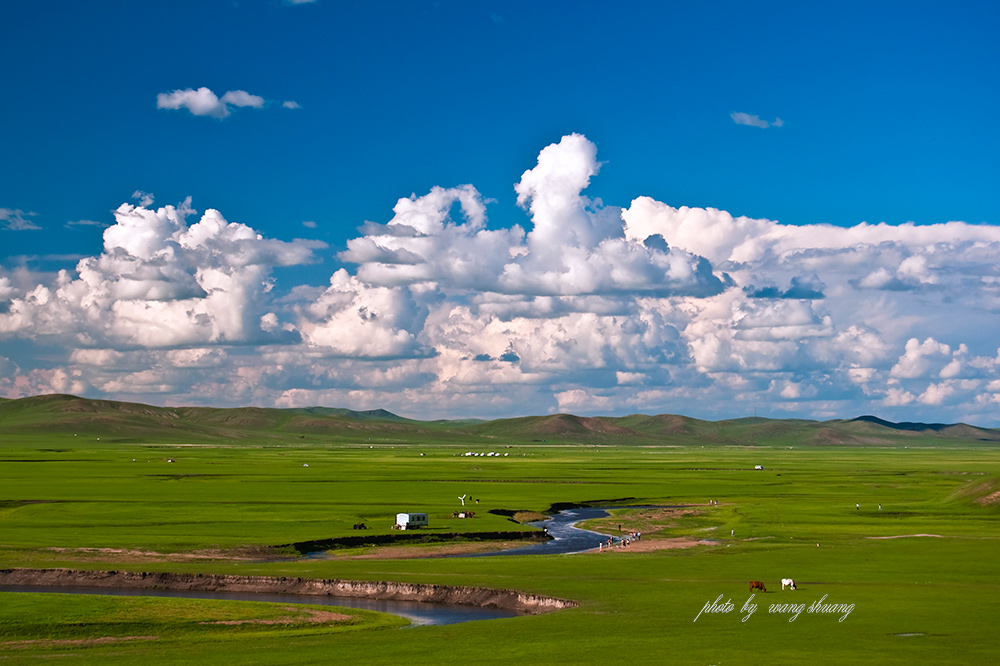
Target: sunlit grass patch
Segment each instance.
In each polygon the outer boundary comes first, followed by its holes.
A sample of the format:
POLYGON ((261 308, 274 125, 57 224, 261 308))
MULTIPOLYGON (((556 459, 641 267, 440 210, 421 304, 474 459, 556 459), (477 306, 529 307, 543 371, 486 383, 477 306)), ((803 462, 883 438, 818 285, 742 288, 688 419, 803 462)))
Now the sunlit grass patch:
POLYGON ((83 647, 135 640, 151 641, 222 640, 252 633, 307 633, 373 629, 404 626, 407 622, 395 616, 370 611, 313 605, 295 605, 257 602, 170 598, 6 592, 0 594, 0 651, 83 647))

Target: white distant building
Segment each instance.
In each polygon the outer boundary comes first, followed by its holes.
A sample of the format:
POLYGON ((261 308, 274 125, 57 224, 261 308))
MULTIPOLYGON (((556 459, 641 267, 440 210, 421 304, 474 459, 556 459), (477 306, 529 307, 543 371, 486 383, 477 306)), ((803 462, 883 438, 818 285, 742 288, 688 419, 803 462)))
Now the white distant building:
POLYGON ((395 527, 402 530, 419 528, 428 526, 428 514, 424 513, 398 513, 396 517, 396 523, 395 527))

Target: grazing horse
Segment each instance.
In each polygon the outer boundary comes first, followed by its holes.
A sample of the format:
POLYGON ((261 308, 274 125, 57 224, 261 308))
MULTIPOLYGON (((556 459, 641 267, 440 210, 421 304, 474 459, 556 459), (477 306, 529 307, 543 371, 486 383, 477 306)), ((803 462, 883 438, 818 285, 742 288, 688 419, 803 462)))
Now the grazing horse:
POLYGON ((782 589, 783 591, 787 585, 791 590, 796 590, 796 585, 794 579, 782 579, 782 589))
POLYGON ((752 591, 756 589, 762 592, 766 593, 766 589, 764 585, 761 581, 751 581, 749 584, 749 590, 752 591))

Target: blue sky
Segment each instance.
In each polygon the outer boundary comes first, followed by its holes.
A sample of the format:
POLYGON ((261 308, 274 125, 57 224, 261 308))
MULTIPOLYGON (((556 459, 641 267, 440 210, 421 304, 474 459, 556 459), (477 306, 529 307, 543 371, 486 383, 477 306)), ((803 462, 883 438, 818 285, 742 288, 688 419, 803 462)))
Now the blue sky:
POLYGON ((751 414, 827 418, 872 413, 899 420, 967 420, 999 426, 999 228, 998 11, 993 3, 640 3, 314 2, 206 1, 193 2, 37 2, 4 4, 0 117, 0 396, 57 391, 170 404, 330 405, 390 409, 414 417, 506 416, 556 411, 584 413, 677 412, 710 418, 751 414), (194 235, 188 231, 211 209, 219 212, 194 235))

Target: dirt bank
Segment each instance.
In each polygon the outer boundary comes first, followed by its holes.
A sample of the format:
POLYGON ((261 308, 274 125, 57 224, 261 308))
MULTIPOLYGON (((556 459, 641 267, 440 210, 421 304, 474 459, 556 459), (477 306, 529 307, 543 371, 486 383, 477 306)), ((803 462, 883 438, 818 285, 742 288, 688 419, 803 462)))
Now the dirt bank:
POLYGON ((372 581, 360 581, 282 577, 112 571, 88 571, 64 569, 0 569, 0 585, 75 586, 231 592, 292 594, 431 602, 505 609, 534 614, 578 606, 576 602, 515 591, 484 588, 372 581))
POLYGON ((715 545, 713 541, 697 540, 685 537, 674 537, 676 538, 656 539, 645 539, 631 542, 628 547, 612 548, 606 548, 590 552, 605 552, 610 553, 619 552, 623 553, 650 552, 664 550, 689 548, 701 545, 715 545))

